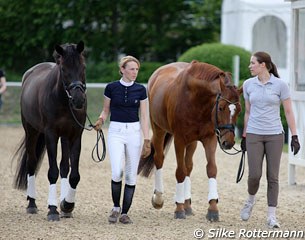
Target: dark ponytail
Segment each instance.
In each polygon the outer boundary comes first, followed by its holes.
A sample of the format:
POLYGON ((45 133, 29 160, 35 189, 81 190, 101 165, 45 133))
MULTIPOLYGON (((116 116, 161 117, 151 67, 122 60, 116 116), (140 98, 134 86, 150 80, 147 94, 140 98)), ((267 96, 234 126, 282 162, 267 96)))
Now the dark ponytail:
POLYGON ((268 68, 268 72, 273 74, 274 76, 279 78, 280 77, 278 73, 276 65, 272 62, 271 57, 268 53, 264 52, 257 52, 252 55, 256 57, 256 58, 259 63, 263 63, 263 61, 266 65, 267 70, 268 68))
POLYGON ((276 77, 280 78, 280 77, 278 73, 276 65, 272 62, 271 63, 271 69, 268 71, 271 73, 276 77))

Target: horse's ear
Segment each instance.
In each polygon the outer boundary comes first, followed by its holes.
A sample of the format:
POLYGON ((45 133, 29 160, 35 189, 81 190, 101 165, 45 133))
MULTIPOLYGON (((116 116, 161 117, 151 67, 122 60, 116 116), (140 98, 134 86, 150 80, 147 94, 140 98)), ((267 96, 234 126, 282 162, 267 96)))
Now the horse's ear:
POLYGON ((200 62, 197 60, 192 60, 191 63, 192 64, 200 62))
POLYGON ((231 85, 232 74, 229 72, 225 72, 224 76, 225 74, 224 82, 225 86, 227 86, 231 85))
POLYGON ((81 41, 77 44, 77 51, 80 53, 82 53, 84 49, 84 43, 85 42, 81 41))
POLYGON ((64 52, 64 49, 59 45, 55 45, 55 49, 58 54, 62 56, 63 56, 64 52))

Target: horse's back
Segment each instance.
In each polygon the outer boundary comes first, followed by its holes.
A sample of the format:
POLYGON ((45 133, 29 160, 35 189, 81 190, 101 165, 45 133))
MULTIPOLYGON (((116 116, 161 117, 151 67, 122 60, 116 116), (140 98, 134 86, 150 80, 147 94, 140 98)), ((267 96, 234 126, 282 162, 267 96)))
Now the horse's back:
POLYGON ((168 98, 175 99, 177 96, 181 88, 179 85, 183 80, 181 74, 189 64, 184 62, 174 62, 176 63, 171 63, 163 66, 159 68, 153 73, 148 82, 148 94, 151 101, 157 101, 157 106, 160 101, 172 101, 168 98))
POLYGON ((186 68, 189 64, 190 63, 182 62, 175 62, 160 67, 153 73, 148 82, 148 90, 150 91, 151 88, 154 88, 154 86, 158 87, 159 85, 168 86, 178 79, 177 78, 178 74, 186 68))
POLYGON ((22 80, 22 84, 25 84, 25 82, 29 82, 28 78, 29 79, 42 79, 42 80, 47 76, 45 75, 49 74, 56 64, 52 62, 44 62, 35 65, 26 71, 23 75, 22 80))

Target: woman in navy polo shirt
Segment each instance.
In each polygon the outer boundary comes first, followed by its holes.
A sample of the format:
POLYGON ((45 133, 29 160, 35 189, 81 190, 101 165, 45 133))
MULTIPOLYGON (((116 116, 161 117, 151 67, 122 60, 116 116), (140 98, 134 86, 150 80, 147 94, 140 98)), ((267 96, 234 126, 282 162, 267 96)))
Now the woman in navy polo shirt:
POLYGON ((105 121, 110 113, 110 123, 108 133, 108 148, 111 165, 112 174, 111 185, 113 205, 110 216, 108 218, 109 223, 116 223, 118 219, 123 224, 133 223, 127 214, 132 202, 136 184, 137 172, 139 161, 141 154, 145 157, 149 155, 151 150, 149 136, 149 126, 148 105, 146 89, 144 86, 135 82, 140 67, 140 63, 135 57, 129 56, 125 56, 120 60, 119 64, 121 79, 110 83, 106 86, 104 94, 104 104, 103 109, 95 125, 97 131, 105 121), (120 203, 123 173, 125 175, 124 198, 123 196, 122 209, 120 203), (141 153, 142 140, 141 129, 144 137, 144 142, 141 153))

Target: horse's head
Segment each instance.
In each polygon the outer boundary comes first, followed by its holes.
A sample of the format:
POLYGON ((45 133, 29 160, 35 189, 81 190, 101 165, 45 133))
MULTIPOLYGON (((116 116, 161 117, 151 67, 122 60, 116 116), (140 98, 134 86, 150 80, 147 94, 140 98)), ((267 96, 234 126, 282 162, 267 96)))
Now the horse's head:
MULTIPOLYGON (((239 98, 242 92, 242 88, 238 89, 234 86, 228 84, 231 82, 227 81, 222 87, 221 93, 217 94, 216 101, 213 111, 212 116, 214 121, 215 131, 221 148, 226 149, 230 149, 234 146, 235 142, 235 127, 238 115, 241 111, 241 106, 239 98)), ((226 76, 225 78, 230 78, 230 76, 226 76)))
POLYGON ((74 109, 84 109, 86 102, 86 88, 85 65, 85 61, 83 55, 84 46, 84 42, 80 41, 77 45, 73 44, 55 45, 55 50, 53 55, 59 67, 60 75, 61 80, 68 97, 70 103, 74 109))

